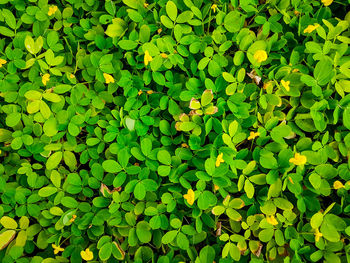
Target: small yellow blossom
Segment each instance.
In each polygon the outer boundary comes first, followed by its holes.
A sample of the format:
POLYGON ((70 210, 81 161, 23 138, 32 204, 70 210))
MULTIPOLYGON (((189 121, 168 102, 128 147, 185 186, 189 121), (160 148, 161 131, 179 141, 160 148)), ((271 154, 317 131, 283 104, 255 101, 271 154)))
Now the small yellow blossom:
POLYGON ((294 10, 294 13, 297 17, 300 13, 300 12, 296 10, 294 10))
POLYGON ((71 219, 68 221, 73 222, 74 222, 77 217, 76 215, 73 215, 71 219))
POLYGON ((157 31, 158 35, 159 34, 162 32, 162 28, 159 28, 157 31))
POLYGON ((115 81, 112 75, 105 73, 103 73, 104 79, 105 77, 105 83, 107 84, 112 83, 116 82, 115 81))
POLYGON ((164 53, 159 54, 161 55, 161 57, 165 59, 168 58, 168 55, 164 53))
POLYGON ((333 184, 334 189, 336 189, 337 190, 345 187, 342 182, 341 182, 337 180, 337 182, 336 180, 333 184))
POLYGON ((46 86, 48 81, 50 80, 50 74, 47 73, 43 75, 42 78, 42 83, 46 86))
POLYGON ((5 63, 6 65, 7 61, 3 59, 0 59, 0 69, 5 63))
POLYGON ((59 252, 63 252, 64 250, 64 248, 59 247, 61 246, 57 246, 54 244, 52 244, 52 248, 54 249, 54 254, 58 254, 59 252))
POLYGON ((220 153, 217 157, 216 162, 216 167, 219 167, 221 163, 224 163, 223 154, 224 153, 220 153))
POLYGON ((140 90, 138 91, 138 95, 140 95, 144 92, 141 90, 140 90))
POLYGON ((183 148, 189 148, 189 145, 185 143, 182 143, 181 146, 183 148))
POLYGON ((281 85, 288 91, 290 91, 290 81, 281 80, 281 85))
POLYGON ((92 260, 94 256, 92 250, 91 252, 89 248, 85 248, 87 249, 81 251, 80 254, 83 260, 84 259, 85 261, 89 261, 92 260))
POLYGON ((270 215, 272 216, 268 216, 266 219, 269 224, 273 225, 277 225, 278 223, 278 222, 274 216, 275 215, 270 215))
POLYGON ((257 50, 254 54, 254 59, 259 63, 260 63, 267 60, 267 56, 268 58, 266 51, 264 50, 257 50))
POLYGON ((148 94, 150 95, 154 93, 154 91, 150 90, 148 90, 147 93, 148 94))
POLYGON ((146 2, 143 4, 144 8, 146 8, 150 5, 146 2))
POLYGON ((251 131, 250 133, 250 137, 249 135, 248 140, 252 140, 261 135, 260 134, 259 132, 255 132, 251 131))
POLYGON ((188 202, 188 204, 192 205, 194 203, 195 195, 193 190, 192 189, 188 189, 187 194, 183 195, 184 199, 188 202))
POLYGON ((146 50, 144 56, 144 63, 146 67, 153 59, 150 55, 148 50, 146 50))
POLYGON ((332 4, 333 0, 321 0, 321 2, 325 5, 323 6, 328 6, 332 4))
POLYGON ((220 187, 214 184, 214 190, 216 191, 220 189, 220 187))
POLYGON ((73 79, 75 78, 75 75, 74 74, 70 74, 70 78, 73 79))
POLYGON ((307 161, 307 160, 306 156, 302 155, 298 153, 295 153, 295 156, 291 158, 290 158, 289 162, 293 163, 295 165, 304 165, 307 161))
POLYGON ((298 72, 299 72, 299 69, 296 68, 292 70, 293 73, 298 72))
POLYGON ((215 14, 216 10, 217 12, 217 6, 218 5, 214 4, 211 6, 211 8, 215 14))
POLYGON ((321 239, 319 238, 323 236, 323 235, 319 230, 318 228, 317 228, 314 234, 315 236, 315 241, 317 242, 321 239))
POLYGON ((58 7, 56 6, 53 6, 49 7, 48 15, 50 16, 54 14, 55 14, 55 13, 58 9, 58 7))
POLYGON ((309 25, 304 31, 304 33, 310 33, 317 29, 319 26, 319 24, 314 24, 316 25, 309 25))

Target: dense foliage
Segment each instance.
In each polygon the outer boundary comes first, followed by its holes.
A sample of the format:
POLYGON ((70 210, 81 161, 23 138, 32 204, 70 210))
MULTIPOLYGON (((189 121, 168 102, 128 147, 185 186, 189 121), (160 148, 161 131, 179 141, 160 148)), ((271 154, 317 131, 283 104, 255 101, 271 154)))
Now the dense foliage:
POLYGON ((350 262, 350 97, 350 0, 170 0, 25 0, 0 0, 0 260, 5 263, 106 262, 154 262, 159 263, 182 262, 208 263, 253 262, 350 262))

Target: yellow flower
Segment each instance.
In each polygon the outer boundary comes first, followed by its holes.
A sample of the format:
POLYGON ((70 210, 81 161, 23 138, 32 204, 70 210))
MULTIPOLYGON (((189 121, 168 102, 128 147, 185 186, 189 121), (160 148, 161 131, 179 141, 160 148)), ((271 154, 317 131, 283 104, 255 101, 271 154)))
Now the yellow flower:
POLYGON ((143 4, 144 8, 146 8, 150 5, 146 2, 143 4))
POLYGON ((7 61, 3 59, 0 59, 0 69, 5 63, 6 65, 7 61))
POLYGON ((314 24, 316 25, 309 25, 304 31, 304 33, 310 33, 317 29, 319 26, 319 24, 314 24))
POLYGON ((268 58, 266 51, 264 50, 257 50, 254 54, 254 59, 259 63, 260 63, 267 60, 267 56, 268 58))
POLYGON ((144 63, 146 67, 153 59, 150 55, 148 50, 146 50, 144 56, 144 63))
POLYGON ((250 133, 250 137, 249 135, 248 140, 252 140, 259 136, 261 134, 259 132, 255 132, 251 131, 250 133))
POLYGON ((220 187, 214 184, 214 190, 216 191, 220 189, 220 187))
POLYGON ((61 246, 57 246, 54 244, 52 244, 52 248, 54 249, 54 254, 58 254, 59 252, 63 252, 64 250, 64 248, 59 247, 61 246))
POLYGON ((161 55, 161 57, 165 59, 168 58, 167 54, 163 53, 159 54, 161 55))
POLYGON ((46 86, 48 81, 50 80, 50 74, 47 73, 43 75, 42 78, 42 83, 46 86))
POLYGON ((290 86, 290 81, 287 81, 281 80, 281 85, 288 91, 290 91, 290 87, 289 84, 290 86))
POLYGON ((269 224, 273 225, 277 225, 278 223, 278 222, 274 216, 275 215, 270 215, 272 216, 268 216, 266 219, 269 224))
POLYGON ((49 7, 48 15, 50 16, 54 14, 55 14, 55 13, 58 9, 58 7, 56 6, 53 6, 49 7))
POLYGON ((183 148, 189 148, 189 145, 185 143, 182 143, 181 146, 183 148))
POLYGON ((82 258, 83 259, 87 261, 88 261, 92 260, 94 256, 92 250, 91 252, 89 248, 85 248, 87 249, 81 251, 80 254, 82 258))
POLYGON ((295 156, 291 158, 290 158, 289 162, 290 162, 296 165, 304 165, 307 161, 307 160, 306 156, 302 155, 298 153, 295 153, 295 156))
POLYGON ((75 75, 74 74, 70 74, 70 78, 73 79, 75 78, 75 75))
POLYGON ((319 238, 323 236, 323 235, 320 231, 319 233, 319 229, 317 228, 314 234, 315 236, 315 241, 317 242, 321 239, 319 238))
POLYGON ((336 189, 337 190, 345 187, 341 182, 337 180, 338 181, 335 181, 333 185, 334 189, 336 189))
POLYGON ((195 195, 193 190, 192 189, 188 189, 187 194, 183 195, 184 199, 188 202, 188 204, 192 205, 194 203, 195 195))
POLYGON ((105 77, 105 83, 107 84, 112 83, 116 82, 115 81, 112 75, 105 73, 103 73, 104 79, 105 77))
POLYGON ((332 4, 333 0, 321 0, 321 2, 325 5, 323 6, 328 6, 332 4))
POLYGON ((224 153, 220 153, 217 157, 216 162, 216 167, 219 167, 221 163, 224 163, 223 154, 224 153))
POLYGON ((215 13, 217 9, 217 5, 215 4, 214 3, 211 7, 211 8, 213 11, 215 13))
POLYGON ((68 221, 73 222, 74 222, 77 217, 76 215, 73 215, 71 219, 68 221))
POLYGON ((148 90, 147 93, 148 94, 150 95, 154 93, 154 91, 150 90, 148 90))
POLYGON ((141 90, 140 90, 138 91, 138 95, 140 95, 144 92, 141 90))

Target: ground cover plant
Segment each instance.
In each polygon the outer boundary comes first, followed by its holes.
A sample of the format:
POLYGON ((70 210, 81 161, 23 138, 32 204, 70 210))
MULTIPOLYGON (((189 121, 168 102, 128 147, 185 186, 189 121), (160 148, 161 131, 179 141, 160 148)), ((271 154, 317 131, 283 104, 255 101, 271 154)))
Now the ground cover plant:
POLYGON ((0 262, 38 263, 73 262, 155 262, 160 263, 183 262, 207 263, 254 262, 350 262, 350 93, 350 5, 348 0, 217 0, 146 0, 0 0, 0 262))

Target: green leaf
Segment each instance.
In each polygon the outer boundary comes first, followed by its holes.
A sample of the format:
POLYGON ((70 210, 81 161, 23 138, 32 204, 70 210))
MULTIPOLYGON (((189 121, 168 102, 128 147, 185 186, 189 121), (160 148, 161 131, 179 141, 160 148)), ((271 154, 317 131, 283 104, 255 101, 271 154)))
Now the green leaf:
POLYGON ((172 21, 175 21, 177 17, 177 8, 174 2, 170 1, 167 1, 166 8, 166 10, 167 14, 172 21))
POLYGON ((55 169, 59 164, 61 161, 63 157, 63 153, 61 152, 56 152, 52 154, 48 159, 46 163, 46 169, 51 170, 55 169))
POLYGON ((120 18, 114 18, 112 24, 108 25, 107 29, 105 32, 106 35, 113 38, 122 36, 125 31, 127 27, 127 23, 123 20, 120 18))
POLYGON ((350 106, 347 106, 343 112, 343 123, 345 127, 349 130, 350 130, 350 106))
POLYGON ((6 230, 0 234, 0 251, 7 247, 10 242, 14 239, 16 235, 16 231, 14 230, 6 230))
POLYGON ((340 235, 335 227, 330 223, 326 221, 324 221, 321 226, 320 231, 323 235, 324 238, 331 242, 338 242, 340 239, 340 235))
POLYGON ((238 11, 231 11, 225 16, 224 21, 224 26, 229 32, 233 33, 237 32, 242 28, 244 21, 244 17, 242 17, 238 11))
POLYGON ((244 189, 246 193, 248 198, 252 198, 254 197, 255 189, 253 185, 249 180, 245 180, 244 189))
POLYGON ((47 119, 50 117, 51 113, 51 111, 49 107, 44 101, 40 101, 39 105, 40 111, 40 112, 46 120, 47 119))
POLYGON ((13 31, 6 27, 2 26, 0 26, 0 34, 1 34, 8 37, 14 37, 15 35, 14 31, 13 31))
POLYGON ((164 150, 160 150, 157 155, 157 158, 159 162, 166 165, 170 165, 171 163, 171 156, 168 151, 164 150))
POLYGON ((188 239, 185 234, 184 234, 181 232, 179 232, 176 238, 176 240, 177 244, 180 249, 187 250, 189 247, 189 243, 188 239))
POLYGON ((57 192, 57 188, 56 187, 52 187, 49 186, 45 187, 44 187, 39 190, 38 195, 42 197, 47 197, 52 195, 56 193, 57 192))
POLYGON ((174 24, 173 23, 167 16, 163 15, 160 17, 160 19, 162 24, 166 27, 170 29, 174 28, 174 24))
POLYGON ((35 51, 35 44, 34 40, 31 36, 27 35, 25 39, 25 42, 24 43, 27 50, 32 54, 36 54, 35 51))
POLYGON ((57 134, 58 130, 57 129, 57 123, 55 118, 51 118, 46 121, 45 122, 43 126, 43 130, 45 134, 46 135, 50 137, 51 137, 57 134))
POLYGON ((147 243, 151 241, 152 235, 151 228, 148 222, 144 221, 140 221, 136 226, 136 233, 139 240, 143 243, 147 243))
POLYGON ((112 253, 112 243, 108 242, 104 244, 99 251, 99 258, 104 261, 108 260, 110 257, 112 253))
POLYGON ((146 189, 144 185, 143 186, 142 182, 138 182, 135 187, 134 190, 135 199, 136 198, 139 200, 143 200, 145 198, 146 194, 146 189))
POLYGON ((178 231, 176 230, 172 230, 167 232, 163 235, 162 239, 162 243, 164 244, 168 244, 172 242, 175 238, 177 235, 178 231))
POLYGON ((149 156, 152 150, 152 142, 149 138, 145 138, 141 140, 141 149, 142 153, 146 156, 149 156))
POLYGON ((205 90, 202 95, 201 98, 201 103, 202 107, 203 107, 207 106, 211 101, 212 103, 213 98, 214 98, 212 90, 205 90))
POLYGON ((134 41, 130 40, 120 40, 122 41, 118 41, 120 42, 118 43, 121 48, 125 50, 134 50, 138 45, 138 43, 134 41))
POLYGON ((2 15, 4 16, 5 20, 5 21, 9 27, 13 28, 11 29, 16 29, 16 19, 12 12, 10 10, 6 9, 2 9, 2 15))
POLYGON ((214 261, 215 257, 215 249, 208 245, 204 247, 200 250, 199 257, 201 263, 212 263, 214 261))
POLYGON ((71 171, 72 171, 76 170, 77 166, 77 161, 75 156, 73 152, 69 151, 64 151, 63 156, 65 164, 68 166, 71 171))
POLYGON ((110 173, 117 173, 121 171, 122 169, 122 167, 114 160, 105 160, 102 164, 103 169, 107 172, 110 173))
POLYGON ((18 226, 17 222, 13 219, 7 216, 3 216, 0 220, 0 223, 4 228, 9 229, 16 229, 18 226))
POLYGON ((316 65, 314 72, 314 76, 320 86, 327 84, 330 80, 331 80, 334 75, 334 72, 332 62, 328 59, 324 58, 326 59, 321 59, 316 65))
POLYGON ((263 242, 267 242, 271 240, 273 236, 274 232, 274 230, 272 229, 263 229, 263 230, 259 232, 259 239, 263 242))

